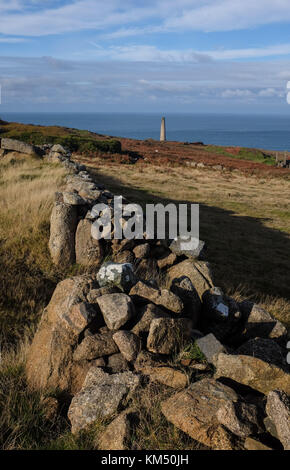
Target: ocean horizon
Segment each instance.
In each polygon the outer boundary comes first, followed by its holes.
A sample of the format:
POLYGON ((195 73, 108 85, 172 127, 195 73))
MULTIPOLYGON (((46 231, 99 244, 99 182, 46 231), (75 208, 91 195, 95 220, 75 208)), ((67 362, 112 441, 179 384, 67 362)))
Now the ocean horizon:
MULTIPOLYGON (((167 141, 194 142, 200 141, 206 144, 229 146, 238 146, 263 149, 267 150, 290 151, 290 115, 274 115, 270 116, 260 115, 210 114, 181 114, 165 113, 166 123, 167 141)), ((28 113, 0 112, 0 117, 4 120, 26 124, 45 125, 50 126, 55 125, 83 130, 87 130, 101 134, 117 137, 126 137, 140 140, 151 139, 159 140, 160 126, 162 114, 155 113, 83 113, 67 112, 63 113, 35 112, 28 113)))

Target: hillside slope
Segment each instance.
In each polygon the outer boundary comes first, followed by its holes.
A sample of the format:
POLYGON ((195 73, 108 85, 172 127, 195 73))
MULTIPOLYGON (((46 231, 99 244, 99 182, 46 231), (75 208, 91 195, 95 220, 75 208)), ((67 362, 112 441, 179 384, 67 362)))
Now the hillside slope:
MULTIPOLYGON (((128 154, 122 142, 124 154, 114 154, 102 151, 73 154, 73 159, 87 164, 93 178, 116 194, 122 194, 132 201, 142 204, 161 202, 199 202, 201 211, 201 238, 207 241, 208 249, 205 258, 212 263, 215 277, 224 291, 238 301, 247 297, 257 302, 284 323, 290 325, 290 300, 288 262, 290 225, 288 208, 290 199, 288 170, 276 170, 274 178, 263 172, 264 165, 254 163, 263 169, 257 175, 201 167, 191 168, 182 164, 173 166, 172 160, 155 162, 144 160, 131 149, 128 154), (137 164, 131 164, 136 158, 137 164)), ((1 215, 0 249, 1 275, 0 279, 1 303, 2 362, 0 369, 0 446, 6 449, 96 449, 95 435, 100 433, 107 423, 101 421, 96 428, 78 436, 72 436, 63 412, 53 419, 47 417, 46 395, 28 390, 24 373, 27 348, 32 331, 37 323, 42 309, 48 302, 57 283, 69 275, 82 272, 82 267, 74 265, 68 269, 56 268, 51 262, 48 250, 49 222, 55 192, 62 189, 66 172, 63 167, 40 158, 33 158, 11 152, 0 159, 0 196, 4 206, 1 215)), ((160 413, 160 402, 169 395, 168 388, 153 383, 142 395, 137 395, 134 404, 141 414, 142 418, 134 445, 143 449, 196 449, 202 447, 166 421, 160 413)), ((198 351, 191 349, 187 352, 193 360, 200 359, 198 351)), ((171 366, 177 367, 175 355, 171 366)))
POLYGON ((119 137, 106 136, 87 131, 56 126, 47 126, 29 125, 17 123, 9 123, 0 121, 0 136, 13 138, 37 145, 41 145, 45 143, 59 143, 68 147, 73 151, 103 158, 107 161, 114 161, 122 163, 138 163, 155 164, 165 166, 194 166, 198 164, 212 167, 221 166, 227 170, 237 170, 252 174, 266 176, 289 177, 289 170, 275 167, 275 152, 237 147, 227 147, 208 145, 201 143, 161 142, 150 139, 143 141, 119 137))

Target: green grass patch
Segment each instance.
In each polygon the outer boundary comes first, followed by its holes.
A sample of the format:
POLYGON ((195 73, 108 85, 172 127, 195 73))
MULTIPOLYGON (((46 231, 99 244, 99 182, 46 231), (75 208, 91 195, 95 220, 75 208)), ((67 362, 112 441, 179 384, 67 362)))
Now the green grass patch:
POLYGON ((203 363, 207 362, 205 357, 203 353, 201 351, 196 343, 197 342, 191 342, 186 345, 183 349, 181 353, 182 359, 188 359, 193 360, 197 362, 203 363))
POLYGON ((40 146, 47 143, 54 144, 60 144, 74 152, 87 153, 94 153, 98 152, 111 153, 121 153, 122 150, 120 141, 116 139, 106 138, 102 138, 97 134, 92 133, 75 129, 70 129, 53 126, 38 126, 13 123, 9 123, 2 126, 0 130, 1 137, 11 138, 23 141, 31 144, 40 146))
POLYGON ((250 161, 259 163, 263 163, 271 166, 275 166, 275 159, 274 157, 263 152, 257 149, 240 148, 238 154, 232 153, 225 148, 226 147, 209 145, 203 148, 210 153, 214 153, 228 157, 237 159, 250 161))
POLYGON ((257 150, 253 150, 245 148, 241 148, 239 152, 238 158, 251 161, 262 163, 273 166, 275 165, 275 158, 270 155, 264 153, 264 152, 257 150))

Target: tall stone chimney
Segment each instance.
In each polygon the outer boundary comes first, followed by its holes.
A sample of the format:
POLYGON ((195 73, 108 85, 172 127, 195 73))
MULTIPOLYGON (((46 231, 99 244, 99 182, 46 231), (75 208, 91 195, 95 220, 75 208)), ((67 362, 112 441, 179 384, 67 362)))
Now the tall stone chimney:
POLYGON ((160 141, 166 141, 166 134, 165 121, 165 117, 162 117, 161 122, 160 137, 160 141))

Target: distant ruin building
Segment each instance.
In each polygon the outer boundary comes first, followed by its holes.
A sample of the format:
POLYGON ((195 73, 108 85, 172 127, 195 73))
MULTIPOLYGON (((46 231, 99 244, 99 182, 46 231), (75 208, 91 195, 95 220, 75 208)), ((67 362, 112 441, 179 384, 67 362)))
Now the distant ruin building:
POLYGON ((160 137, 160 141, 166 141, 166 132, 165 121, 165 117, 162 117, 161 122, 160 137))
POLYGON ((284 152, 284 155, 283 155, 276 153, 276 159, 275 157, 276 162, 276 166, 279 167, 286 168, 290 168, 290 157, 288 153, 289 152, 284 152))

